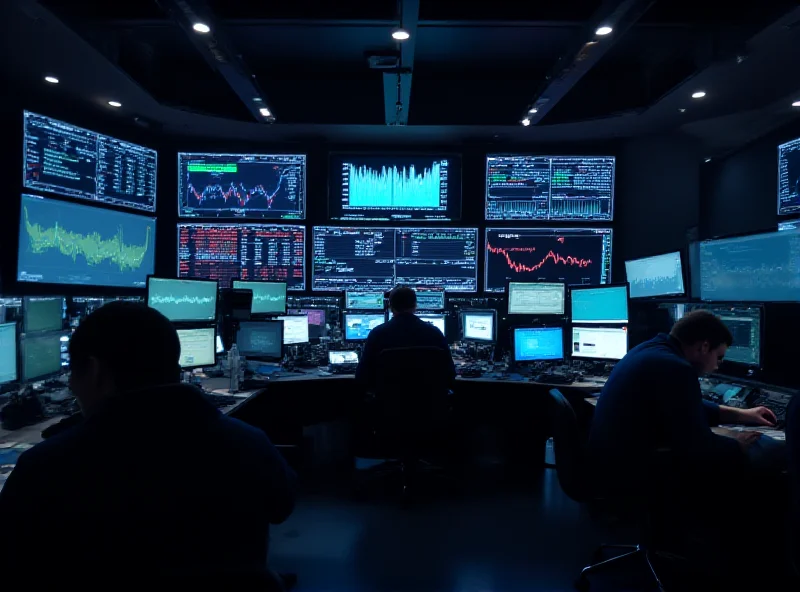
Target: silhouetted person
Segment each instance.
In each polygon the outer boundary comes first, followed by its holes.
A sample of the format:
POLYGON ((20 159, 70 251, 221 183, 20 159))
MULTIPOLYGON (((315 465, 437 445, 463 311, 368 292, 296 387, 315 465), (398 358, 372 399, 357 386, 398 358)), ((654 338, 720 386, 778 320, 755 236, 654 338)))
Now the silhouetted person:
POLYGON ((283 522, 293 510, 295 475, 262 431, 221 414, 196 387, 179 383, 180 344, 175 330, 163 314, 138 303, 111 302, 88 316, 76 330, 69 345, 72 390, 86 419, 23 453, 0 494, 0 577, 5 582, 24 579, 28 584, 43 580, 84 584, 145 582, 157 586, 167 581, 197 578, 199 582, 249 582, 266 578, 269 524, 283 522))
POLYGON ((372 329, 367 338, 356 372, 356 380, 370 391, 377 383, 376 374, 378 359, 382 351, 393 348, 433 346, 446 350, 449 368, 448 372, 455 380, 455 369, 446 339, 438 328, 422 320, 415 315, 417 303, 415 291, 411 287, 399 286, 390 291, 389 302, 392 318, 387 322, 372 329))

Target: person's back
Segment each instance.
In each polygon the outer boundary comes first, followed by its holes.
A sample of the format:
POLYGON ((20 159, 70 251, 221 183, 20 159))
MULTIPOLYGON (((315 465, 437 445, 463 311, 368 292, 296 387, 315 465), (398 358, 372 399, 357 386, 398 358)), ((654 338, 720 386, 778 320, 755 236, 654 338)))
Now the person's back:
POLYGON ((163 386, 151 385, 95 401, 83 422, 51 438, 23 454, 0 495, 0 522, 4 535, 0 540, 0 573, 32 580, 54 576, 69 580, 68 573, 88 562, 89 577, 111 574, 120 579, 158 577, 188 578, 224 574, 256 577, 266 571, 268 524, 284 521, 293 508, 294 475, 262 431, 220 414, 194 387, 167 380, 163 386), (45 571, 34 568, 42 562, 48 566, 45 571), (39 551, 43 545, 49 550, 44 554, 39 551))

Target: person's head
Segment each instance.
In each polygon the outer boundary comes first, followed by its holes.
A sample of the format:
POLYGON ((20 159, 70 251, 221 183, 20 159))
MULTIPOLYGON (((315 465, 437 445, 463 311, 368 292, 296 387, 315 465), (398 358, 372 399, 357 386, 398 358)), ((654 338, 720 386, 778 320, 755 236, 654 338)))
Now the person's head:
POLYGON ((389 293, 389 303, 391 311, 395 314, 412 313, 416 310, 417 303, 416 294, 412 288, 405 286, 397 286, 389 293))
POLYGON ((717 370, 724 357, 728 347, 734 342, 730 331, 719 317, 706 310, 697 310, 689 313, 675 323, 669 334, 680 342, 684 356, 700 374, 707 374, 717 370))
POLYGON ((108 398, 115 395, 160 385, 177 383, 180 379, 180 344, 177 333, 168 319, 156 310, 135 302, 115 301, 104 306, 87 316, 76 329, 69 343, 70 369, 70 388, 77 399, 84 413, 90 413, 108 398))

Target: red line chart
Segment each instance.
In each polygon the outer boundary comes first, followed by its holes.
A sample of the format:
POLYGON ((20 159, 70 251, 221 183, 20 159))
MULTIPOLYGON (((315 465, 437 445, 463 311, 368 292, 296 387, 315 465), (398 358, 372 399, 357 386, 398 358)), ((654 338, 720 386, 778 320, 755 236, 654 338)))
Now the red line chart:
MULTIPOLYGON (((537 263, 530 266, 514 261, 511 254, 516 252, 535 253, 536 247, 495 247, 487 242, 487 251, 493 254, 499 254, 504 257, 509 268, 518 273, 523 272, 534 272, 540 269, 549 261, 556 265, 560 264, 570 266, 575 266, 581 268, 586 268, 592 264, 593 260, 570 256, 572 255, 563 256, 551 250, 537 263)), ((560 238, 559 242, 564 242, 560 238)))

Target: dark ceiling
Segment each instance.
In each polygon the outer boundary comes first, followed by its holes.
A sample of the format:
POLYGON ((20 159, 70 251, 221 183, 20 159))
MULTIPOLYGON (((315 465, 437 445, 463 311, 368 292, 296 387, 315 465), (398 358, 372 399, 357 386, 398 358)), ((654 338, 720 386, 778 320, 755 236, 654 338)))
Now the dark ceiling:
MULTIPOLYGON (((786 72, 796 72, 798 54, 798 2, 761 0, 723 9, 716 3, 676 0, 645 0, 530 2, 512 0, 472 3, 456 0, 269 1, 205 0, 147 0, 95 3, 70 0, 15 0, 25 14, 33 14, 85 43, 155 101, 138 106, 139 113, 168 126, 181 120, 169 112, 203 114, 235 122, 279 126, 382 126, 405 121, 397 115, 396 74, 404 72, 400 111, 409 125, 507 129, 519 125, 531 105, 540 108, 530 127, 533 137, 556 139, 556 128, 573 139, 579 136, 574 124, 586 122, 586 135, 621 135, 670 130, 739 112, 768 109, 800 91, 800 81, 786 72), (404 46, 391 40, 391 32, 402 20, 413 36, 404 46), (399 61, 395 70, 370 69, 369 55, 399 61), (204 37, 190 30, 193 19, 208 23, 213 31, 204 37), (709 90, 707 98, 696 102, 688 97, 696 86, 709 90), (615 26, 612 35, 596 37, 595 27, 607 23, 615 26), (257 110, 266 105, 275 119, 264 120, 257 110), (758 57, 760 66, 747 73, 747 62, 758 57), (264 100, 254 105, 254 93, 264 100)), ((795 115, 789 107, 769 119, 771 127, 795 115)), ((53 41, 52 51, 69 53, 70 49, 53 41)), ((41 63, 31 67, 40 79, 41 63)))

